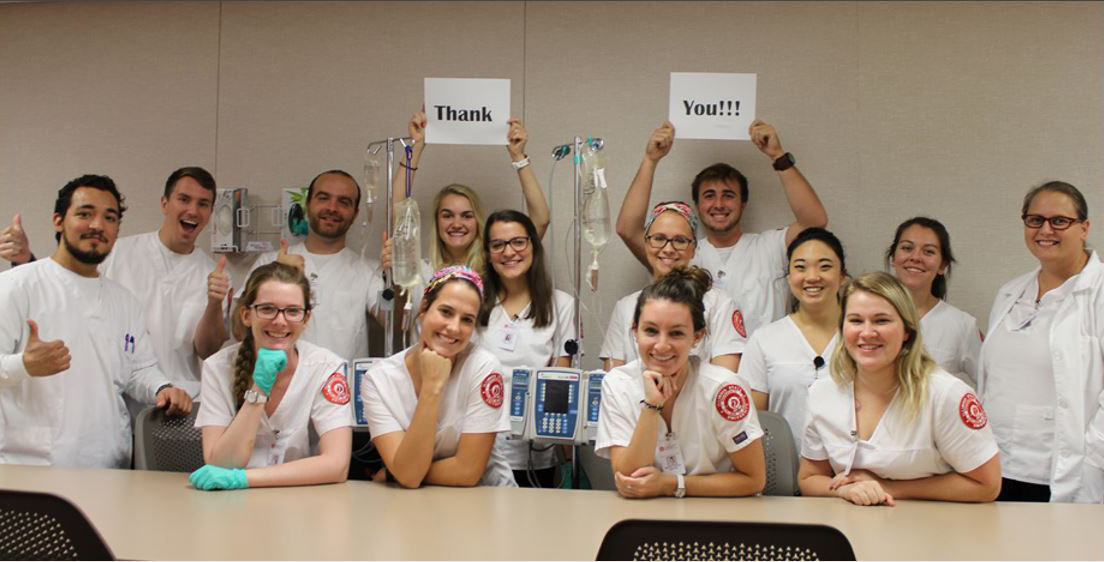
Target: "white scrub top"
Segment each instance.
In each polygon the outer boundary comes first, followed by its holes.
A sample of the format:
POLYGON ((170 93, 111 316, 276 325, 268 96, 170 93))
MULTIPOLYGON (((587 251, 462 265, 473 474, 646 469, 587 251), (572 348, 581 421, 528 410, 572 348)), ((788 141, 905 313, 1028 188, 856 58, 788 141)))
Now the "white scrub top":
MULTIPOLYGON (((737 452, 763 435, 749 392, 736 375, 727 369, 690 358, 690 372, 676 401, 671 428, 661 419, 661 428, 657 441, 657 460, 660 456, 658 445, 665 437, 678 443, 687 475, 701 475, 732 471, 733 467, 729 454, 737 452)), ((595 443, 595 454, 610 459, 610 448, 616 446, 625 447, 629 446, 643 406, 639 402, 644 399, 643 370, 639 360, 610 370, 603 380, 599 422, 595 443)))
MULTIPOLYGON (((454 456, 462 434, 497 433, 510 430, 508 411, 504 406, 510 374, 503 369, 494 355, 483 349, 472 347, 463 362, 450 377, 443 391, 439 407, 433 454, 433 461, 454 456)), ((411 375, 404 360, 411 347, 373 365, 365 375, 362 393, 370 434, 374 437, 407 430, 411 423, 418 401, 411 375)), ((500 486, 516 486, 512 471, 501 453, 493 449, 479 485, 500 486)))
POLYGON ((786 309, 790 292, 785 277, 786 264, 786 238, 787 226, 774 230, 757 233, 743 233, 727 258, 722 258, 721 249, 715 248, 705 237, 699 240, 692 264, 707 269, 713 276, 715 288, 721 289, 740 305, 749 336, 758 329, 788 314, 786 309))
MULTIPOLYGON (((352 425, 353 421, 349 387, 344 375, 343 360, 333 352, 301 340, 297 344, 299 361, 286 391, 271 417, 262 413, 248 468, 265 467, 319 455, 318 439, 331 430, 352 425)), ((241 343, 224 348, 209 358, 203 364, 202 389, 203 398, 195 423, 196 427, 212 426, 229 427, 237 412, 236 404, 237 398, 232 394, 234 365, 241 343)))
MULTIPOLYGON (((746 342, 744 319, 738 306, 724 292, 712 287, 705 295, 703 299, 707 325, 705 338, 691 350, 691 355, 698 357, 707 362, 718 356, 743 353, 746 342)), ((642 291, 637 291, 617 301, 614 308, 600 352, 600 358, 621 360, 627 363, 639 358, 639 349, 632 332, 632 322, 638 298, 642 291)))
MULTIPOLYGON (((301 338, 331 350, 347 361, 368 356, 368 328, 367 315, 377 306, 380 292, 384 288, 378 261, 365 258, 346 247, 334 254, 311 254, 302 242, 289 247, 289 253, 304 256, 305 273, 311 285, 313 307, 310 321, 302 334, 301 338)), ((259 256, 250 272, 260 266, 277 260, 278 252, 268 252, 259 256)))
POLYGON ((816 362, 817 355, 791 317, 788 315, 758 330, 751 338, 741 360, 739 374, 752 390, 769 394, 768 410, 782 415, 790 426, 797 450, 801 450, 809 388, 819 378, 830 378, 830 365, 839 337, 838 331, 833 337, 820 355, 822 361, 816 362))
POLYGON ((124 393, 148 405, 154 403, 157 390, 170 382, 160 369, 144 322, 144 305, 119 283, 105 277, 85 278, 65 268, 52 259, 43 259, 0 274, 0 373, 0 463, 49 465, 72 467, 129 468, 131 460, 132 434, 130 417, 123 398, 124 393), (28 319, 36 321, 41 341, 63 340, 71 355, 71 368, 51 376, 31 377, 24 369, 22 353, 29 337, 28 319))
POLYGON ((905 413, 902 393, 897 392, 868 441, 857 439, 853 383, 839 385, 830 377, 819 379, 809 390, 809 420, 805 428, 801 456, 811 460, 829 460, 834 474, 847 473, 854 469, 866 469, 881 478, 896 480, 910 480, 953 472, 964 473, 977 469, 999 452, 980 401, 968 385, 937 367, 929 376, 923 410, 913 419, 905 413))
POLYGON ((941 368, 961 379, 973 388, 976 388, 977 365, 982 343, 981 333, 974 317, 943 300, 939 300, 936 305, 923 316, 920 321, 924 347, 941 368))
POLYGON ((197 396, 200 386, 201 360, 194 350, 194 336, 196 328, 207 306, 207 277, 216 267, 215 261, 197 247, 189 254, 176 254, 161 242, 158 231, 120 238, 100 269, 103 275, 116 281, 128 289, 143 303, 152 344, 162 369, 175 386, 182 388, 193 397, 197 396))
MULTIPOLYGON (((476 344, 495 355, 506 370, 511 371, 516 367, 536 368, 550 365, 554 360, 567 354, 564 350, 565 342, 575 338, 576 331, 573 319, 574 300, 564 292, 557 290, 553 293, 553 313, 550 325, 540 328, 534 327, 534 320, 525 316, 530 314, 531 306, 526 306, 516 318, 510 318, 500 302, 491 311, 487 326, 478 331, 473 340, 476 344)), ((529 441, 510 438, 508 432, 499 434, 496 440, 496 448, 500 448, 514 470, 526 470, 529 466, 530 450, 529 441)), ((534 469, 543 469, 555 466, 556 456, 554 447, 541 446, 541 450, 532 450, 532 465, 534 469)))

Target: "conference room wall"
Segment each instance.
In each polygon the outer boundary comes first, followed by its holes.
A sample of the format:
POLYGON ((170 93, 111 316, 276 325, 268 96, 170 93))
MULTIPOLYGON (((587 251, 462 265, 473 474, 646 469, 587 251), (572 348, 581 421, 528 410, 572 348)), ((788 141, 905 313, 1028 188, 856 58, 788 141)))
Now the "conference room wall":
MULTIPOLYGON (((813 2, 709 3, 546 2, 404 3, 219 3, 5 4, 0 13, 0 219, 21 210, 38 256, 48 255, 54 246, 49 218, 56 188, 82 172, 101 171, 118 179, 130 205, 123 234, 151 230, 161 222, 157 199, 168 171, 183 164, 206 165, 225 187, 248 187, 255 203, 276 204, 280 188, 305 185, 317 171, 339 167, 360 175, 363 147, 368 141, 405 134, 405 121, 420 106, 425 76, 510 78, 513 113, 526 121, 535 173, 553 199, 553 229, 547 238, 559 287, 569 289, 569 229, 573 216, 569 163, 556 166, 555 185, 549 187, 550 149, 578 135, 606 138, 614 215, 633 176, 649 133, 666 117, 670 71, 757 72, 759 117, 773 124, 829 210, 831 227, 845 241, 852 273, 878 268, 896 223, 915 214, 929 214, 948 224, 959 260, 950 287, 950 301, 978 317, 984 328, 994 293, 1001 283, 1035 264, 1023 243, 1018 204, 1028 187, 1050 178, 1068 180, 1086 193, 1093 217, 1100 217, 1104 138, 1104 3, 813 2)), ((793 220, 770 163, 748 142, 679 140, 658 171, 652 200, 689 198, 689 181, 699 169, 718 160, 733 163, 749 176, 752 192, 743 224, 751 232, 780 226, 793 220)), ((438 188, 453 181, 472 185, 483 195, 486 211, 523 204, 516 178, 502 146, 429 146, 414 189, 428 233, 432 198, 438 188)), ((616 299, 647 282, 645 272, 615 237, 603 254, 599 293, 585 293, 587 366, 595 366, 606 319, 616 299)), ((376 254, 384 210, 380 206, 368 228, 354 227, 352 246, 376 254)), ((232 263, 238 285, 253 256, 236 256, 232 263)), ((1089 236, 1096 247, 1102 239, 1099 226, 1089 236)))

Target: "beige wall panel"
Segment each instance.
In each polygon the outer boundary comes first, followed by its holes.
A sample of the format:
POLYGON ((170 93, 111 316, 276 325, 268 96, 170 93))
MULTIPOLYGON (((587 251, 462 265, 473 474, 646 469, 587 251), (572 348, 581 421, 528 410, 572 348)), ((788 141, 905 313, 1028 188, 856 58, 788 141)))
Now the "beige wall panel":
POLYGON ((8 4, 0 6, 0 220, 6 225, 14 212, 21 212, 36 255, 50 256, 56 247, 50 220, 58 188, 83 173, 104 173, 115 179, 129 206, 122 228, 123 236, 158 228, 160 221, 159 198, 169 172, 184 165, 201 165, 215 172, 215 102, 217 90, 218 3, 60 3, 8 4))

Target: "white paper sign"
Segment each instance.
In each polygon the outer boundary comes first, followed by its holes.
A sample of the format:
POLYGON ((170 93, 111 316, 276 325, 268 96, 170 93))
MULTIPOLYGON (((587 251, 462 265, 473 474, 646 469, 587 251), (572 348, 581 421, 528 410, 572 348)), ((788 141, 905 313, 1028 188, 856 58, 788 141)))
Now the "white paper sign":
POLYGON ((501 79, 424 78, 425 112, 427 116, 426 144, 453 144, 506 145, 508 128, 507 121, 510 117, 510 79, 501 79))
POLYGON ((740 73, 673 73, 670 78, 669 119, 676 129, 676 138, 740 140, 750 140, 748 129, 755 118, 756 108, 756 74, 740 73))

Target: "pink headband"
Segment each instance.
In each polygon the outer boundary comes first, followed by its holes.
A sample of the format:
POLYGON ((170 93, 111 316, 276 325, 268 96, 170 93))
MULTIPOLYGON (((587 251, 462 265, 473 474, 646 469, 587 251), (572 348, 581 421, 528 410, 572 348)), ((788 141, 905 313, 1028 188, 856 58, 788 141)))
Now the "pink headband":
POLYGON ((690 226, 695 239, 699 236, 699 231, 697 215, 689 205, 679 201, 671 201, 657 204, 652 210, 645 224, 645 234, 649 231, 652 224, 659 215, 666 211, 672 211, 676 212, 686 219, 690 226))
POLYGON ((449 266, 441 269, 434 274, 426 285, 423 294, 423 299, 427 297, 431 290, 440 285, 454 279, 463 279, 473 284, 477 288, 481 299, 483 294, 483 282, 479 274, 467 266, 449 266))

